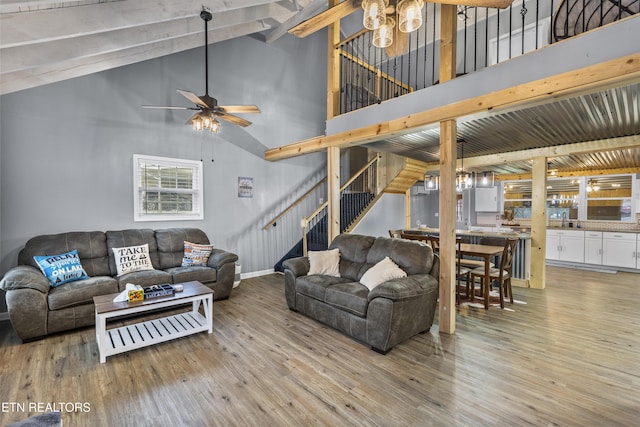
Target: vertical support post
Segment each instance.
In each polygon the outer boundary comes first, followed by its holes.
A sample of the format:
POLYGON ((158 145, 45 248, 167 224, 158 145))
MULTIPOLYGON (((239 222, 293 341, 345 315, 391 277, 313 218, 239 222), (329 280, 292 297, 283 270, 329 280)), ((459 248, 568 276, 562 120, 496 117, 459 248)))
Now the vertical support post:
POLYGON ((327 197, 328 201, 328 241, 329 245, 341 232, 340 227, 340 147, 331 147, 327 149, 327 158, 328 180, 327 184, 328 188, 328 193, 327 197))
POLYGON ((532 194, 531 247, 531 265, 530 288, 545 289, 546 271, 545 263, 546 249, 547 204, 547 192, 546 188, 547 182, 547 159, 544 157, 537 157, 533 159, 532 176, 532 194))
MULTIPOLYGON (((328 189, 327 198, 328 205, 327 212, 327 223, 328 245, 332 242, 334 238, 340 234, 340 149, 333 147, 327 149, 327 185, 328 189)), ((340 56, 339 51, 336 46, 340 43, 340 22, 339 20, 328 26, 328 42, 327 47, 328 51, 327 74, 327 119, 330 119, 338 115, 340 111, 340 56)), ((336 6, 341 0, 328 0, 328 7, 336 6)))
POLYGON ((409 188, 405 193, 405 228, 410 230, 411 226, 411 188, 409 188))
MULTIPOLYGON (((440 185, 439 198, 440 242, 439 313, 439 329, 441 333, 453 334, 455 330, 455 320, 456 246, 455 241, 456 196, 455 187, 456 149, 457 133, 455 120, 448 120, 440 123, 440 185)), ((440 81, 445 82, 454 78, 456 73, 456 46, 457 14, 456 6, 452 5, 441 4, 441 34, 440 57, 440 81)))
MULTIPOLYGON (((340 22, 339 20, 328 26, 328 43, 327 47, 328 51, 327 74, 327 120, 336 117, 340 112, 340 55, 339 50, 336 46, 340 43, 340 22)), ((338 5, 341 0, 328 0, 328 7, 332 7, 338 5)))

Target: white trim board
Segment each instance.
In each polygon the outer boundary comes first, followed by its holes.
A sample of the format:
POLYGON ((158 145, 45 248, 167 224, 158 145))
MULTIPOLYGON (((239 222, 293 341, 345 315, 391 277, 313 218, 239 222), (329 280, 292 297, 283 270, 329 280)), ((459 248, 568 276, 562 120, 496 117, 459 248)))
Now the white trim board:
POLYGON ((265 269, 267 270, 263 270, 245 273, 241 273, 240 278, 242 279, 240 280, 245 279, 262 276, 271 274, 275 272, 275 270, 273 269, 265 269))

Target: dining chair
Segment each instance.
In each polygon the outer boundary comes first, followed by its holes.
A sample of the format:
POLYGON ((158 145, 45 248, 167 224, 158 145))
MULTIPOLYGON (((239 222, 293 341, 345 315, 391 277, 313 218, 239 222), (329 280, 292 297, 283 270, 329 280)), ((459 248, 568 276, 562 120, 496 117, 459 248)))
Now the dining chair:
POLYGON ((513 299, 511 281, 513 265, 513 257, 518 243, 518 239, 506 239, 504 245, 499 268, 490 268, 489 275, 489 283, 484 283, 485 273, 484 267, 479 267, 474 269, 470 272, 472 292, 475 290, 475 278, 480 277, 481 291, 484 295, 484 286, 491 286, 492 281, 497 281, 499 285, 500 307, 504 309, 504 296, 509 297, 509 301, 513 304, 513 299))
MULTIPOLYGON (((456 304, 460 305, 460 298, 461 280, 465 279, 466 298, 469 298, 469 290, 470 274, 472 269, 461 264, 461 253, 460 249, 463 242, 463 238, 457 237, 456 240, 456 304)), ((428 243, 432 248, 435 254, 440 252, 440 245, 439 236, 435 235, 428 235, 427 238, 428 243)))
POLYGON ((420 241, 424 243, 428 243, 427 239, 427 235, 423 234, 407 233, 403 230, 399 236, 403 239, 420 241))
POLYGON ((402 229, 390 229, 389 232, 389 234, 391 238, 401 238, 401 235, 403 231, 402 229))
POLYGON ((439 236, 435 235, 428 235, 427 237, 427 241, 432 248, 434 253, 439 253, 440 246, 439 243, 439 236))

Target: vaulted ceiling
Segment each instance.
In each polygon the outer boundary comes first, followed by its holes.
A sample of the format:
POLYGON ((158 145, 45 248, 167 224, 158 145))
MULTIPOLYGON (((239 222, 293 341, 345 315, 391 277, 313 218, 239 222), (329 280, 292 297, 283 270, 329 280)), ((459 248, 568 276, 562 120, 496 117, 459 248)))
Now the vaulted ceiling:
POLYGON ((323 0, 290 0, 59 0, 3 0, 0 4, 0 95, 168 55, 201 46, 204 42, 202 21, 198 14, 204 5, 213 13, 213 19, 209 24, 209 42, 214 43, 255 33, 269 43, 285 33, 295 22, 326 4, 323 0))
MULTIPOLYGON (((209 42, 214 43, 251 34, 269 44, 285 34, 289 28, 327 7, 327 0, 3 0, 0 5, 0 95, 164 56, 203 45, 203 24, 198 14, 204 5, 212 11, 213 19, 209 24, 209 42)), ((597 141, 630 136, 640 139, 640 83, 635 83, 528 108, 458 121, 458 137, 465 142, 464 157, 478 156, 552 146, 560 139, 566 143, 597 141)), ((552 157, 550 167, 564 170, 640 168, 640 148, 629 148, 552 157)), ((435 128, 369 144, 376 150, 387 151, 428 162, 437 162, 439 155, 439 131, 435 128)), ((528 161, 511 161, 493 166, 498 174, 523 174, 531 169, 528 161)))

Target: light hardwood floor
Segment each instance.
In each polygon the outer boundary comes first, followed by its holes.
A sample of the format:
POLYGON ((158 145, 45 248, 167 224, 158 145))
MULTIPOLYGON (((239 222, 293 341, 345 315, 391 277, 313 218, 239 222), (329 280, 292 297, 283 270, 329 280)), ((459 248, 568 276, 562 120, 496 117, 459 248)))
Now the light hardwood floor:
POLYGON ((242 281, 229 300, 214 303, 214 334, 200 334, 110 358, 100 365, 92 327, 21 345, 8 322, 0 322, 0 399, 3 404, 0 426, 31 415, 15 406, 64 402, 84 404, 80 411, 63 412, 64 426, 352 426, 501 425, 508 426, 533 425, 592 426, 637 425, 640 415, 640 275, 628 273, 610 274, 548 267, 546 290, 514 288, 514 297, 528 304, 506 305, 514 310, 462 308, 458 311, 456 333, 452 336, 438 333, 438 326, 394 348, 385 356, 317 322, 287 309, 283 293, 283 277, 276 274, 242 281))

